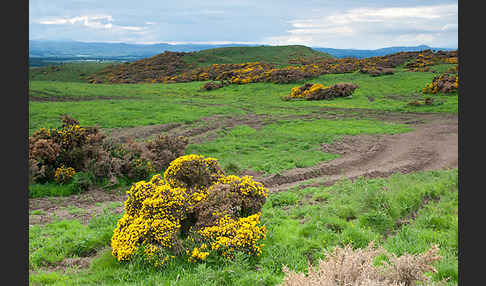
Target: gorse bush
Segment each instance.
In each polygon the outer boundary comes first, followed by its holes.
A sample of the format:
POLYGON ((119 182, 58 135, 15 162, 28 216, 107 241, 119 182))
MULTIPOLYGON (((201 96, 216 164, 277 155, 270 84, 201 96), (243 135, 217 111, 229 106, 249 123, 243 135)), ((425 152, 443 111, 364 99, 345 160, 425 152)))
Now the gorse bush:
MULTIPOLYGON (((177 75, 169 76, 156 80, 167 83, 176 82, 184 82, 206 80, 218 80, 227 82, 233 84, 243 84, 259 82, 288 83, 302 81, 306 79, 314 78, 324 74, 331 74, 348 73, 360 70, 369 70, 372 75, 385 74, 389 74, 393 72, 390 68, 395 67, 417 56, 418 52, 409 52, 405 53, 398 53, 381 57, 375 57, 363 59, 354 59, 350 58, 338 59, 315 59, 315 62, 296 66, 276 67, 273 65, 261 62, 252 62, 241 64, 214 64, 210 66, 190 70, 177 75)), ((217 86, 214 84, 207 84, 208 89, 217 86)))
POLYGON ((261 254, 262 241, 266 234, 266 227, 260 225, 261 211, 269 191, 260 183, 253 181, 251 177, 225 176, 216 159, 192 154, 180 157, 172 161, 163 176, 159 175, 153 176, 150 181, 141 181, 134 184, 127 192, 127 199, 125 203, 125 212, 114 231, 111 243, 113 256, 119 261, 128 261, 140 256, 145 261, 156 266, 161 266, 177 256, 186 256, 189 261, 194 262, 204 260, 209 256, 222 257, 231 257, 238 251, 257 256, 261 254))
POLYGON ((413 61, 408 62, 405 66, 408 70, 413 71, 429 71, 429 66, 445 63, 450 64, 458 64, 457 58, 458 54, 457 51, 441 51, 433 52, 430 50, 426 50, 419 53, 413 61))
POLYGON ((309 83, 302 86, 292 88, 290 95, 284 98, 284 100, 297 99, 316 100, 320 100, 324 99, 329 100, 333 99, 337 97, 346 97, 351 95, 358 86, 358 85, 350 83, 340 83, 330 86, 325 86, 321 84, 315 84, 309 83))
POLYGON ((48 129, 43 128, 33 134, 29 139, 29 172, 31 176, 31 181, 38 182, 42 182, 53 181, 53 179, 59 177, 63 168, 71 168, 75 171, 80 171, 85 169, 86 161, 90 159, 89 153, 94 152, 100 145, 105 136, 99 133, 98 128, 94 127, 88 128, 84 128, 80 126, 78 121, 68 116, 62 116, 62 127, 58 129, 48 129))
MULTIPOLYGON (((419 52, 401 52, 384 56, 366 58, 362 59, 348 58, 316 58, 293 62, 301 64, 282 67, 276 67, 275 65, 263 62, 250 62, 238 64, 213 64, 209 66, 195 68, 185 63, 181 58, 184 53, 174 53, 168 52, 146 59, 123 65, 111 66, 89 77, 88 81, 92 83, 142 83, 146 82, 159 83, 167 83, 201 81, 219 81, 234 84, 245 84, 259 82, 288 83, 301 81, 327 74, 339 74, 360 71, 375 76, 393 73, 393 68, 410 61, 406 67, 411 70, 441 63, 457 63, 457 52, 434 52, 430 50, 419 52)), ((208 90, 223 86, 215 83, 208 83, 202 88, 208 90)))
POLYGON ((71 167, 66 167, 63 165, 55 170, 55 178, 56 182, 61 183, 68 183, 73 177, 76 173, 74 169, 71 167))
POLYGON ((110 140, 96 127, 82 127, 77 120, 68 116, 62 116, 62 127, 55 129, 41 129, 29 137, 29 174, 31 183, 44 183, 49 182, 68 183, 74 176, 79 189, 85 189, 95 181, 106 178, 114 181, 123 176, 131 180, 138 180, 145 179, 152 173, 166 169, 170 162, 184 153, 188 141, 186 137, 161 134, 151 141, 145 142, 136 142, 132 140, 124 144, 114 142, 110 140), (75 177, 78 172, 84 172, 81 176, 75 177))
POLYGON ((449 93, 456 92, 458 88, 458 75, 456 74, 452 74, 444 73, 439 76, 435 77, 434 77, 433 81, 425 87, 424 87, 422 91, 427 94, 444 93, 449 93))

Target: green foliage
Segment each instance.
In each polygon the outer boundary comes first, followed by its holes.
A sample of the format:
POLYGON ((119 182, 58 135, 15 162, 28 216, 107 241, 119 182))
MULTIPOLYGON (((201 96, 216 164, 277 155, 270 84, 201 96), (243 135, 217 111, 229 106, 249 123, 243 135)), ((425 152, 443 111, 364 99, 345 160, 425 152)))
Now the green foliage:
POLYGON ((92 173, 88 171, 84 172, 77 172, 74 176, 72 182, 73 188, 75 192, 80 193, 90 189, 88 188, 95 184, 95 179, 92 173))
MULTIPOLYGON (((44 272, 31 275, 30 282, 50 280, 54 285, 84 285, 88 284, 121 285, 276 285, 283 281, 282 264, 288 265, 292 271, 306 271, 310 256, 315 264, 318 259, 323 257, 322 249, 332 250, 335 246, 349 243, 354 247, 365 247, 371 239, 392 253, 399 255, 406 253, 420 253, 428 249, 434 244, 439 244, 440 254, 444 258, 433 265, 439 271, 431 276, 435 282, 444 278, 450 279, 447 285, 457 285, 458 248, 457 243, 457 169, 446 171, 429 171, 403 175, 398 174, 386 179, 359 179, 355 182, 343 181, 330 187, 315 187, 297 191, 290 191, 270 194, 262 212, 263 223, 268 226, 268 233, 260 260, 255 261, 238 255, 233 261, 209 261, 196 265, 190 263, 183 259, 174 260, 162 271, 133 262, 127 265, 120 264, 112 257, 109 249, 102 251, 93 261, 88 271, 73 273, 51 275, 44 272), (366 219, 374 216, 385 205, 380 217, 396 222, 410 216, 412 212, 417 212, 416 219, 409 224, 400 226, 395 224, 387 229, 389 236, 383 234, 382 224, 371 223, 363 226, 361 222, 373 222, 380 221, 366 219), (354 219, 346 220, 346 211, 351 206, 354 210, 354 219), (427 198, 441 198, 437 201, 431 200, 421 209, 422 201, 427 198), (324 201, 314 201, 313 198, 328 198, 324 201), (437 220, 443 216, 446 220, 437 220), (373 202, 374 197, 378 202, 373 202)), ((107 220, 89 224, 93 228, 115 223, 111 216, 106 216, 107 220)), ((73 224, 72 229, 79 228, 73 224)))
POLYGON ((68 184, 62 185, 55 183, 46 183, 42 184, 36 183, 29 185, 29 198, 45 197, 58 196, 68 196, 73 194, 78 193, 78 190, 72 182, 68 184))

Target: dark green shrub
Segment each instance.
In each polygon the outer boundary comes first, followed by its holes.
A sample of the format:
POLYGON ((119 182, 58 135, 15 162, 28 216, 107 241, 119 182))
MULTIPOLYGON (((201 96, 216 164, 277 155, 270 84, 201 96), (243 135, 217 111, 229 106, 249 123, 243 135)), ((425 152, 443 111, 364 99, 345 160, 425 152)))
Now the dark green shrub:
POLYGON ((85 191, 89 189, 94 183, 95 178, 91 172, 79 172, 74 175, 71 183, 75 192, 80 193, 85 191))

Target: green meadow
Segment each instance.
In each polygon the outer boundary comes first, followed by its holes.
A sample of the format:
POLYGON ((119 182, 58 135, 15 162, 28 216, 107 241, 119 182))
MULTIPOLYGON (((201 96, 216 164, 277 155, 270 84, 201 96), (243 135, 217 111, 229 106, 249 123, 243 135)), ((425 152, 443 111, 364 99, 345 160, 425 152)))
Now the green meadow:
MULTIPOLYGON (((426 113, 458 115, 458 93, 427 95, 421 91, 439 73, 427 72, 408 72, 400 65, 393 74, 374 77, 364 73, 329 74, 301 82, 289 84, 259 83, 232 85, 209 91, 200 90, 206 82, 122 84, 91 84, 83 80, 86 76, 102 69, 107 64, 87 63, 64 64, 58 71, 51 67, 29 68, 29 135, 42 128, 55 128, 61 126, 60 115, 67 114, 79 120, 81 126, 97 126, 108 135, 115 131, 135 129, 147 126, 175 123, 184 131, 221 122, 222 126, 211 130, 210 136, 191 141, 184 154, 198 154, 216 158, 226 173, 239 173, 248 169, 267 176, 298 168, 311 167, 343 156, 322 151, 321 145, 340 141, 346 135, 370 135, 406 133, 414 130, 414 126, 394 120, 384 120, 374 115, 383 114, 392 119, 396 116, 426 113), (292 88, 307 83, 319 83, 327 86, 342 82, 351 82, 359 86, 351 97, 319 101, 283 101, 292 88), (433 105, 409 106, 412 101, 422 101, 433 97, 433 105), (255 124, 247 123, 254 118, 255 124)), ((350 245, 354 248, 364 248, 372 241, 395 255, 423 253, 434 245, 439 245, 441 260, 434 263, 437 273, 428 273, 433 282, 447 279, 446 285, 458 285, 458 173, 456 169, 421 171, 405 174, 397 173, 385 178, 359 178, 355 180, 343 179, 330 186, 304 187, 298 186, 279 192, 270 193, 262 210, 262 222, 268 229, 262 256, 254 257, 241 254, 229 261, 211 257, 199 263, 189 263, 186 258, 177 257, 162 269, 156 269, 140 261, 121 263, 112 256, 110 243, 113 231, 122 215, 114 209, 123 205, 123 201, 112 202, 86 223, 79 219, 54 219, 46 223, 29 225, 29 285, 279 285, 283 279, 282 265, 301 273, 324 257, 324 250, 331 250, 338 246, 350 245), (87 267, 79 268, 65 261, 85 261, 87 267)), ((255 59, 283 65, 294 55, 294 50, 282 46, 279 54, 266 47, 252 50, 230 48, 203 51, 194 56, 186 56, 185 61, 199 65, 215 63, 238 63, 255 59)), ((80 193, 73 185, 31 184, 28 191, 31 198, 46 197, 50 199, 80 193)), ((96 187, 108 192, 124 193, 133 182, 122 180, 117 186, 105 187, 106 181, 96 187)), ((302 48, 300 56, 310 58, 326 55, 302 48)), ((441 64, 431 68, 442 73, 455 65, 441 64)), ((65 210, 71 214, 83 214, 83 209, 73 206, 65 210)), ((28 211, 30 216, 45 215, 45 210, 28 211)))

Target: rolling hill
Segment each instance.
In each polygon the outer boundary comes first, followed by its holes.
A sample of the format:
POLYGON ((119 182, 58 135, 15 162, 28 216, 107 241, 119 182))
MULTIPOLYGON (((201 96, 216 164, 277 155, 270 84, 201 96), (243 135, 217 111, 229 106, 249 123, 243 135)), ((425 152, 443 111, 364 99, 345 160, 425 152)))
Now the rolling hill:
POLYGON ((286 46, 269 46, 247 47, 228 47, 203 50, 198 52, 186 54, 182 59, 189 64, 193 64, 197 66, 206 66, 212 64, 234 64, 259 61, 279 65, 287 65, 299 60, 311 60, 317 58, 328 58, 332 56, 327 53, 318 51, 302 45, 288 45, 286 46))
POLYGON ((130 63, 116 64, 110 65, 86 78, 91 82, 123 82, 127 83, 142 82, 148 82, 168 76, 174 76, 195 69, 210 66, 214 64, 245 64, 251 62, 259 62, 278 67, 287 66, 295 64, 301 64, 319 60, 333 58, 328 54, 316 51, 308 47, 297 45, 291 46, 271 46, 249 47, 237 47, 219 48, 187 53, 181 52, 171 52, 167 51, 152 57, 139 60, 130 63))

